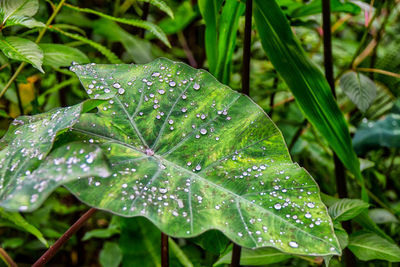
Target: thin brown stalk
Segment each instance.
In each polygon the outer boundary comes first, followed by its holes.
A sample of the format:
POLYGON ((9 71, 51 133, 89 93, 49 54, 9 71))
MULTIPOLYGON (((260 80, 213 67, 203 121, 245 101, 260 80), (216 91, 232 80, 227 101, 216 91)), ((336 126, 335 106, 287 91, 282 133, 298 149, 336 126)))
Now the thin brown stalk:
POLYGON ((17 265, 7 253, 3 248, 0 248, 0 257, 5 261, 8 266, 13 267, 17 267, 17 265))

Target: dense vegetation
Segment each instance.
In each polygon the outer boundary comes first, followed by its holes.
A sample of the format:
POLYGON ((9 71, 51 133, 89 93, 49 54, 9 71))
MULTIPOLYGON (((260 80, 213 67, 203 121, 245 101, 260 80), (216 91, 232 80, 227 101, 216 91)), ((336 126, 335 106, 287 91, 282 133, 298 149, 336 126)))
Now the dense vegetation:
POLYGON ((208 266, 243 265, 305 266, 309 265, 356 266, 392 266, 400 262, 400 181, 400 55, 400 2, 396 0, 377 1, 371 0, 241 0, 84 0, 0 0, 0 138, 0 266, 41 266, 50 259, 48 266, 168 266, 208 266), (71 229, 78 231, 69 240, 64 233, 78 220, 71 229))

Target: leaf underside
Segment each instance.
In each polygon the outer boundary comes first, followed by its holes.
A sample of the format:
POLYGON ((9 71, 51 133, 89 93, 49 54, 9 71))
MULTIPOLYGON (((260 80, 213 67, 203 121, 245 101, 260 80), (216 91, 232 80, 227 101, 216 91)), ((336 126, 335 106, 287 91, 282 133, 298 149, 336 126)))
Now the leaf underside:
POLYGON ((76 65, 71 68, 77 74, 90 97, 108 100, 98 106, 98 112, 82 114, 77 122, 63 135, 63 139, 88 144, 93 144, 101 148, 110 166, 111 175, 107 178, 93 177, 69 182, 66 187, 81 200, 91 206, 126 217, 145 216, 168 235, 179 237, 192 237, 211 229, 218 229, 239 245, 250 248, 270 246, 289 253, 315 255, 340 254, 340 248, 333 231, 332 223, 325 207, 320 199, 318 186, 305 170, 292 162, 280 131, 262 110, 246 96, 240 94, 221 84, 206 71, 194 69, 182 63, 175 63, 163 58, 144 65, 76 65))

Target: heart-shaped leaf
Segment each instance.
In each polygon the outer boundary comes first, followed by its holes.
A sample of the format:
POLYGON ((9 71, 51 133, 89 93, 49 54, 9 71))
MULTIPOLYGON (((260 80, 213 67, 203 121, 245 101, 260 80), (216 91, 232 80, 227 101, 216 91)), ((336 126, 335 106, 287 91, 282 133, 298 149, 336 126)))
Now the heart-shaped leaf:
POLYGON ((280 131, 259 107, 247 97, 236 92, 221 84, 207 72, 164 59, 160 59, 145 65, 77 65, 72 67, 82 82, 91 98, 109 99, 107 103, 100 104, 98 113, 84 113, 68 134, 72 138, 101 146, 111 165, 112 174, 110 178, 79 179, 66 185, 82 201, 92 206, 124 216, 145 216, 167 234, 179 237, 192 237, 210 229, 218 229, 235 242, 245 247, 258 247, 271 246, 290 253, 320 255, 341 253, 333 231, 332 224, 325 207, 320 199, 317 185, 306 171, 292 162, 280 131))

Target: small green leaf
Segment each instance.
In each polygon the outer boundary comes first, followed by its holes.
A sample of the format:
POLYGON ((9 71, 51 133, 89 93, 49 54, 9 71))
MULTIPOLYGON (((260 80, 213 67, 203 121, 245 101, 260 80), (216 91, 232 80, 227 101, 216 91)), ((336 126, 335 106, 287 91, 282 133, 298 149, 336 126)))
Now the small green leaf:
MULTIPOLYGON (((297 8, 291 13, 290 17, 293 18, 298 18, 322 13, 322 1, 320 0, 315 0, 305 4, 304 4, 297 8)), ((337 0, 334 0, 330 1, 331 11, 332 12, 341 12, 348 13, 356 15, 360 13, 361 12, 361 8, 355 4, 349 1, 345 0, 346 1, 337 0)))
POLYGON ((353 145, 356 152, 360 155, 364 154, 370 150, 377 149, 381 147, 400 148, 400 114, 390 113, 383 118, 377 121, 369 121, 365 118, 357 130, 353 138, 353 145))
POLYGON ((6 26, 10 26, 17 25, 24 26, 30 28, 41 27, 45 27, 45 24, 30 17, 26 17, 14 16, 8 19, 6 23, 6 26))
MULTIPOLYGON (((288 259, 292 257, 291 255, 282 252, 276 249, 270 248, 261 248, 256 250, 250 249, 242 249, 241 254, 240 261, 240 265, 250 265, 255 266, 266 265, 281 262, 288 259)), ((225 255, 216 262, 213 266, 217 266, 223 264, 230 264, 232 256, 232 251, 231 251, 225 255)))
POLYGON ((150 4, 155 6, 159 8, 160 10, 164 12, 173 19, 174 17, 173 11, 171 9, 165 2, 166 1, 160 0, 139 0, 137 1, 143 2, 150 3, 150 4))
POLYGON ((349 220, 355 217, 365 210, 369 208, 369 204, 364 202, 364 201, 357 199, 341 199, 329 207, 328 211, 331 216, 334 220, 340 221, 344 221, 349 220))
POLYGON ((33 235, 42 243, 43 243, 47 248, 48 244, 46 240, 43 236, 41 232, 35 227, 27 222, 18 212, 9 212, 0 207, 0 217, 7 220, 11 222, 17 227, 20 229, 33 235))
POLYGON ((394 215, 390 212, 384 209, 378 208, 374 209, 369 210, 369 215, 372 220, 376 223, 378 224, 391 223, 399 223, 399 221, 396 217, 395 215, 394 215))
POLYGON ((340 80, 340 86, 344 92, 352 101, 358 108, 358 109, 364 113, 371 105, 375 99, 377 93, 377 89, 375 83, 365 75, 351 71, 343 75, 340 80))
POLYGON ((349 241, 348 248, 355 254, 357 258, 364 261, 375 260, 377 259, 392 262, 400 262, 400 248, 396 245, 377 235, 372 233, 360 232, 351 235, 349 241))
POLYGON ((356 223, 363 227, 364 229, 374 233, 386 239, 390 242, 394 242, 392 238, 385 233, 374 221, 370 218, 367 210, 366 210, 362 212, 359 215, 353 219, 356 223))
POLYGON ((40 48, 42 49, 44 54, 43 65, 47 65, 51 66, 55 68, 70 66, 73 62, 81 64, 89 63, 89 60, 85 54, 79 50, 79 49, 60 44, 39 44, 40 48))
POLYGON ((42 70, 43 53, 39 46, 33 42, 27 39, 18 37, 11 36, 11 37, 0 38, 0 50, 9 58, 30 63, 31 64, 40 71, 44 73, 43 68, 42 70))
POLYGON ((101 266, 106 267, 118 267, 120 264, 122 260, 122 252, 118 244, 111 242, 105 242, 103 248, 100 253, 99 258, 99 259, 101 266))
POLYGON ((39 1, 37 0, 4 0, 0 1, 0 8, 1 20, 2 18, 1 24, 4 25, 7 20, 14 16, 19 17, 30 17, 36 14, 38 10, 39 6, 39 1))

